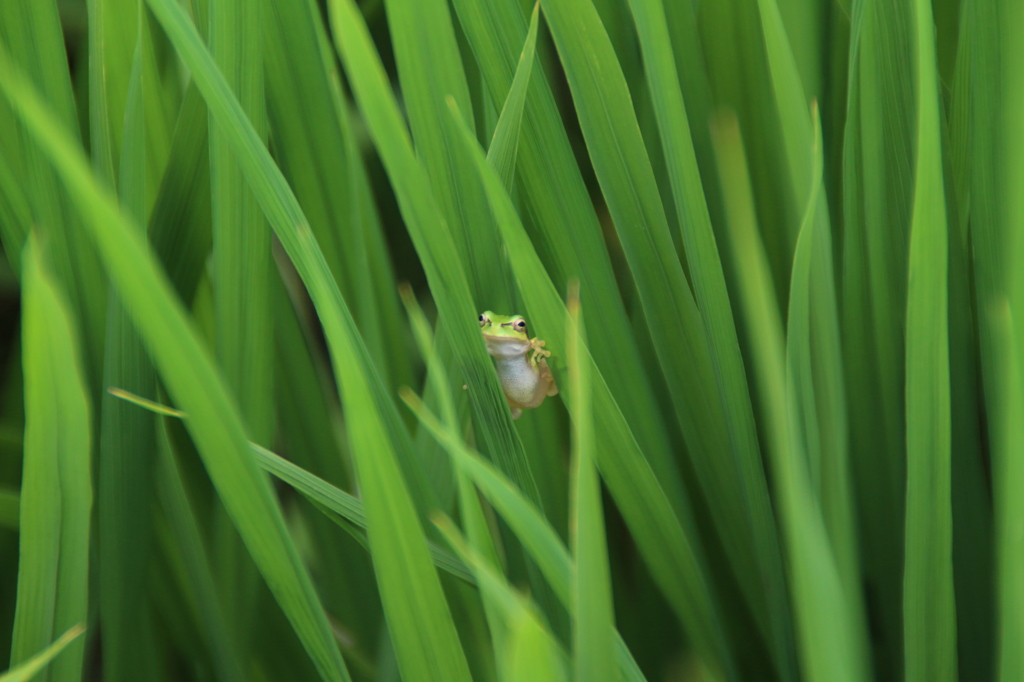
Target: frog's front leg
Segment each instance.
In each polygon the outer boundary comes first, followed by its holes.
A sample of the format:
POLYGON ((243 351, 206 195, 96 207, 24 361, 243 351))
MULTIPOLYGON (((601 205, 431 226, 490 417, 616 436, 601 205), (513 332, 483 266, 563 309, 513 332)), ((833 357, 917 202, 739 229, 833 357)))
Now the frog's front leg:
POLYGON ((558 389, 550 369, 547 363, 546 358, 551 356, 551 352, 544 349, 546 342, 538 338, 533 338, 531 342, 532 355, 530 361, 538 373, 539 379, 538 393, 542 395, 553 396, 558 394, 558 389))
POLYGON ((532 352, 530 359, 531 364, 537 369, 539 363, 543 361, 543 359, 551 356, 551 352, 543 349, 547 342, 538 338, 534 338, 530 340, 530 348, 532 352))

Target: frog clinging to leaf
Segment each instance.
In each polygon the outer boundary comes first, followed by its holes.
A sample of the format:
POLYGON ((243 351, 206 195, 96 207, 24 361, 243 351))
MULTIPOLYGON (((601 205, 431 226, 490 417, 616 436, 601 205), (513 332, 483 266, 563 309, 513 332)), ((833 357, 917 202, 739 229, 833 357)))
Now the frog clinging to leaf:
POLYGON ((526 322, 521 315, 504 316, 486 311, 479 316, 479 324, 489 354, 494 358, 501 386, 511 410, 513 419, 519 419, 523 410, 538 407, 546 397, 558 395, 558 389, 546 360, 551 352, 543 349, 545 341, 529 337, 526 322))

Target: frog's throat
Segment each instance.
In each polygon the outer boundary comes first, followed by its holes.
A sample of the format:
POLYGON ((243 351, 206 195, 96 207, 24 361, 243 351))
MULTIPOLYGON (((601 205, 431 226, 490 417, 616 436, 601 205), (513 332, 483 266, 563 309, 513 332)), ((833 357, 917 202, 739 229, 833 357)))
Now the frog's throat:
POLYGON ((490 337, 484 334, 484 338, 488 352, 492 357, 499 358, 510 358, 523 357, 531 349, 531 342, 527 340, 518 339, 506 337, 490 337))

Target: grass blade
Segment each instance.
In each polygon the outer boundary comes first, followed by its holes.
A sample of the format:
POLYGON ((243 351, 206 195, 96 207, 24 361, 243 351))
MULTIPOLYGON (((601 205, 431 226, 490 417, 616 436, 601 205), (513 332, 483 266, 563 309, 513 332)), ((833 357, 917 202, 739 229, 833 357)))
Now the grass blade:
POLYGON ((573 605, 575 618, 574 643, 575 679, 581 682, 619 679, 614 664, 613 634, 615 630, 610 573, 607 551, 600 481, 594 462, 595 438, 590 386, 590 366, 579 361, 583 326, 581 322, 579 292, 570 292, 567 366, 573 392, 579 397, 573 408, 574 437, 571 498, 574 502, 570 523, 575 566, 573 605))
POLYGON ((812 103, 812 115, 808 117, 807 100, 796 53, 804 48, 789 40, 780 5, 774 0, 759 0, 759 10, 776 106, 784 140, 788 190, 795 205, 806 206, 796 246, 804 252, 795 254, 791 287, 801 286, 799 292, 791 289, 786 361, 794 376, 796 427, 790 437, 801 439, 801 450, 807 454, 811 484, 820 502, 842 580, 851 597, 860 587, 853 501, 847 452, 848 436, 846 393, 842 373, 830 221, 823 180, 822 137, 816 101, 812 103))
POLYGON ((516 161, 523 115, 535 55, 540 6, 538 2, 534 7, 527 36, 519 60, 512 83, 501 110, 488 150, 488 161, 495 169, 507 190, 512 194, 515 177, 516 161))
MULTIPOLYGON (((20 156, 22 165, 14 167, 30 189, 26 193, 32 209, 33 222, 49 234, 49 246, 55 274, 61 282, 82 335, 85 368, 90 385, 98 381, 102 360, 107 288, 94 250, 80 228, 77 217, 41 151, 28 139, 23 140, 20 156)), ((5 44, 16 64, 20 65, 62 122, 78 135, 76 107, 71 87, 68 62, 56 1, 17 0, 0 7, 0 22, 5 32, 5 44)), ((23 241, 7 254, 17 272, 23 241)), ((15 125, 13 129, 25 133, 22 127, 15 125)), ((24 241, 27 232, 19 236, 24 241)))
POLYGON ((843 342, 850 415, 851 449, 864 547, 863 558, 869 610, 880 631, 875 658, 877 673, 888 676, 902 675, 902 576, 903 534, 895 520, 903 516, 905 491, 905 426, 904 381, 907 263, 912 201, 915 115, 911 2, 854 2, 850 41, 848 103, 843 155, 843 342))
POLYGON ((172 137, 172 149, 150 218, 149 235, 154 248, 180 297, 185 301, 192 301, 211 248, 212 241, 207 113, 204 101, 193 83, 185 93, 172 137))
MULTIPOLYGON (((214 110, 208 111, 212 232, 213 300, 216 358, 228 386, 237 401, 250 441, 271 444, 275 427, 273 337, 270 303, 271 278, 277 275, 272 268, 270 230, 214 110)), ((268 130, 263 79, 263 0, 214 0, 208 3, 210 53, 262 143, 266 144, 268 130)), ((256 573, 241 541, 222 510, 214 517, 216 539, 214 559, 226 613, 243 640, 248 638, 254 616, 259 612, 256 573)))
MULTIPOLYGON (((100 606, 105 671, 110 680, 136 680, 151 674, 142 640, 148 629, 138 624, 149 614, 146 602, 146 580, 150 550, 153 457, 156 449, 155 416, 135 409, 107 394, 101 398, 98 478, 97 482, 100 606)), ((122 125, 124 136, 120 146, 120 196, 125 211, 134 218, 137 228, 146 224, 146 130, 144 112, 144 91, 157 85, 145 80, 142 65, 145 34, 141 20, 136 21, 136 43, 122 125)), ((156 376, 140 337, 114 288, 109 293, 104 385, 122 387, 140 396, 156 397, 156 376)), ((94 120, 93 141, 110 144, 96 128, 94 120)), ((104 155, 100 146, 94 165, 104 155)), ((97 169, 98 175, 110 169, 97 169)), ((144 11, 140 3, 135 12, 144 11)))
POLYGON ((948 306, 948 236, 942 166, 939 94, 931 4, 920 0, 914 3, 918 101, 916 179, 910 239, 906 334, 906 420, 907 478, 904 601, 905 672, 908 682, 957 680, 957 639, 952 557, 951 426, 948 306))
POLYGON ((863 627, 857 529, 850 466, 847 449, 849 439, 834 275, 832 268, 831 232, 822 195, 823 167, 821 130, 816 105, 813 109, 814 134, 810 193, 806 199, 807 208, 795 250, 787 326, 787 364, 793 428, 791 437, 808 458, 808 480, 820 506, 843 587, 850 600, 852 618, 858 619, 853 627, 863 627))
MULTIPOLYGON (((214 289, 217 326, 217 358, 227 383, 237 397, 252 441, 270 443, 274 420, 272 362, 271 358, 273 337, 270 317, 269 284, 271 275, 270 236, 265 220, 214 112, 209 113, 213 245, 213 263, 216 280, 214 289)), ((262 43, 263 1, 214 0, 210 7, 210 37, 211 53, 261 140, 266 140, 267 122, 263 90, 262 43)))
MULTIPOLYGON (((700 548, 695 543, 696 535, 685 495, 681 492, 670 501, 660 479, 648 463, 607 384, 596 367, 592 367, 595 412, 598 416, 598 466, 659 584, 694 640, 707 665, 718 668, 719 674, 732 674, 732 663, 713 602, 700 548)), ((463 125, 463 141, 469 153, 477 156, 477 165, 507 249, 530 316, 548 331, 552 347, 565 347, 565 339, 561 331, 567 312, 522 225, 511 200, 467 129, 463 125)), ((595 362, 588 348, 581 359, 585 362, 595 362)), ((563 390, 562 397, 571 403, 573 395, 563 390)))
MULTIPOLYGON (((643 50, 649 87, 654 104, 692 285, 708 342, 709 355, 718 382, 732 457, 705 456, 698 464, 709 487, 712 510, 724 542, 749 593, 765 590, 772 595, 772 587, 782 583, 781 554, 763 469, 746 376, 724 274, 698 165, 663 6, 660 0, 645 2, 633 0, 631 5, 643 50)), ((781 591, 776 591, 774 602, 765 604, 771 611, 785 613, 780 607, 781 591)), ((784 661, 786 654, 777 649, 786 646, 782 640, 776 642, 776 653, 784 661)))
MULTIPOLYGON (((232 147, 275 230, 307 285, 325 328, 348 419, 350 440, 366 505, 375 567, 389 625, 403 666, 411 675, 423 674, 449 680, 467 678, 468 670, 438 579, 430 561, 424 536, 395 457, 387 427, 390 414, 367 355, 300 207, 206 53, 184 14, 169 2, 154 0, 151 6, 189 65, 210 107, 232 140, 232 147)), ((389 429, 397 435, 400 429, 389 429)))
POLYGON ((79 149, 41 103, 1 50, 0 70, 7 75, 0 87, 49 157, 76 203, 117 289, 125 301, 173 398, 193 417, 188 423, 211 477, 256 562, 325 679, 346 680, 347 674, 310 580, 287 533, 284 522, 268 484, 251 459, 239 412, 185 316, 167 281, 141 236, 119 212, 115 201, 95 182, 79 149))
POLYGON ((168 529, 183 565, 184 579, 194 595, 194 602, 199 612, 198 622, 205 638, 219 678, 231 682, 239 682, 244 679, 243 667, 233 643, 217 592, 208 552, 203 544, 199 524, 187 494, 166 428, 160 429, 156 467, 156 493, 166 519, 168 529))
MULTIPOLYGON (((87 620, 92 486, 90 469, 91 423, 90 407, 73 319, 52 275, 46 270, 44 245, 31 232, 22 261, 24 268, 23 296, 25 315, 23 330, 26 420, 20 518, 20 552, 17 608, 15 614, 11 660, 14 665, 27 660, 51 642, 55 633, 87 620)), ((85 642, 77 641, 40 679, 70 682, 81 678, 85 642)))
POLYGON ((44 650, 18 667, 0 675, 0 682, 27 682, 32 679, 73 641, 85 632, 85 628, 80 624, 71 628, 44 650))
POLYGON ((703 329, 681 266, 677 259, 650 164, 631 108, 627 85, 595 8, 589 0, 553 0, 542 3, 574 96, 576 108, 594 165, 649 320, 657 320, 662 329, 652 330, 652 336, 691 450, 699 454, 725 451, 712 438, 716 414, 708 415, 707 426, 696 426, 699 412, 682 408, 680 391, 672 388, 685 376, 690 387, 715 383, 706 362, 706 341, 694 333, 703 329), (670 334, 674 339, 673 356, 688 358, 686 365, 694 369, 683 371, 669 358, 663 341, 670 334), (655 289, 672 295, 651 295, 655 289), (683 327, 683 319, 691 323, 683 327), (698 436, 710 439, 701 442, 698 436))
MULTIPOLYGON (((750 345, 755 351, 753 366, 766 423, 768 450, 791 574, 790 587, 796 618, 803 672, 810 681, 867 680, 865 661, 860 652, 860 626, 852 601, 855 597, 844 589, 820 509, 810 484, 806 458, 799 439, 793 437, 796 406, 788 387, 782 318, 775 300, 769 261, 756 227, 752 192, 737 120, 733 115, 721 114, 713 130, 723 193, 728 211, 730 239, 736 263, 745 264, 739 269, 740 299, 748 333, 759 341, 750 345)), ((821 189, 817 181, 805 215, 812 217, 819 204, 814 194, 821 189)))
MULTIPOLYGON (((408 390, 403 392, 403 398, 425 426, 444 446, 458 468, 473 481, 487 499, 502 515, 534 559, 565 608, 571 608, 574 599, 572 588, 575 570, 573 559, 555 531, 531 501, 487 461, 471 450, 455 435, 446 430, 415 394, 408 390)), ((620 636, 616 635, 616 657, 625 680, 636 682, 645 679, 620 636)))
MULTIPOLYGON (((594 304, 588 309, 595 326, 605 331, 591 340, 595 357, 645 454, 654 463, 668 486, 677 485, 669 475, 671 450, 662 414, 654 398, 651 383, 641 363, 637 340, 629 332, 630 326, 598 220, 548 80, 541 68, 531 72, 522 122, 516 165, 526 221, 541 257, 560 291, 573 278, 578 279, 594 304)), ((501 107, 513 81, 528 29, 518 0, 454 0, 455 7, 495 106, 501 107)))
MULTIPOLYGON (((331 520, 344 519, 345 523, 339 523, 347 532, 352 533, 352 526, 364 530, 368 526, 362 500, 338 488, 319 477, 257 444, 249 442, 257 463, 265 471, 294 488, 321 509, 335 515, 331 520)), ((439 567, 464 580, 471 580, 471 574, 447 552, 432 543, 428 543, 435 562, 439 567)), ((128 392, 111 390, 111 393, 122 399, 158 414, 185 419, 187 414, 169 407, 148 401, 128 392)))
POLYGON ((997 553, 997 607, 999 615, 997 653, 997 667, 999 679, 1008 680, 1019 679, 1024 671, 1024 657, 1016 643, 1024 630, 1024 620, 1016 609, 1024 603, 1024 586, 1019 570, 1024 564, 1024 544, 1020 540, 1020 497, 1015 494, 1016 487, 1024 478, 1020 460, 1012 455, 1024 447, 1024 428, 1014 416, 1024 409, 1024 387, 1021 382, 1020 343, 1016 331, 1019 324, 1008 307, 992 310, 989 322, 994 347, 999 353, 997 359, 1004 371, 1002 384, 996 393, 999 402, 996 407, 998 423, 993 429, 998 439, 994 444, 995 457, 993 475, 995 490, 997 553))
MULTIPOLYGON (((388 0, 389 22, 396 34, 396 58, 418 159, 417 169, 405 166, 399 171, 398 148, 388 151, 383 143, 384 125, 374 134, 373 120, 388 121, 389 136, 400 141, 407 133, 395 134, 402 125, 396 118, 380 116, 380 104, 370 105, 368 87, 358 85, 366 76, 355 76, 356 69, 366 69, 366 61, 347 55, 343 38, 339 46, 349 76, 355 81, 354 90, 398 194, 400 206, 405 192, 425 208, 431 203, 437 207, 412 220, 410 207, 402 210, 415 243, 420 231, 422 244, 416 246, 441 315, 441 328, 449 335, 457 362, 464 366, 462 383, 468 385, 478 431, 495 460, 535 501, 540 499, 534 476, 520 439, 505 408, 495 410, 494 401, 505 402, 496 387, 490 362, 478 337, 478 329, 463 322, 476 317, 482 309, 513 304, 509 278, 491 275, 495 266, 503 261, 498 238, 473 168, 458 152, 457 133, 452 131, 443 96, 449 92, 469 112, 469 96, 446 3, 441 0, 388 0), (452 264, 456 254, 466 266, 449 275, 441 263, 452 264), (449 279, 447 296, 441 294, 440 280, 449 279), (424 191, 432 187, 434 202, 425 201, 424 191), (429 53, 435 58, 430 64, 418 55, 429 53), (477 371, 486 371, 487 378, 473 376, 477 371)), ((346 35, 335 26, 338 36, 346 35)))
POLYGON ((993 472, 996 495, 998 582, 997 610, 999 617, 998 670, 1001 680, 1021 679, 1024 675, 1024 657, 1016 643, 1024 631, 1024 581, 1021 570, 1024 565, 1024 544, 1021 533, 1021 496, 1017 493, 1024 477, 1019 454, 1024 446, 1024 426, 1020 418, 1024 405, 1024 288, 1024 278, 1018 268, 1024 254, 1024 200, 1018 190, 1024 178, 1024 138, 1020 125, 1020 117, 1024 111, 1024 50, 1015 36, 1015 26, 1024 19, 1024 12, 1018 3, 1005 1, 998 4, 999 18, 998 33, 994 34, 1000 60, 996 86, 1005 98, 1002 103, 996 139, 1000 142, 998 200, 1009 253, 1002 256, 1001 270, 1007 274, 1010 313, 997 320, 1000 343, 995 366, 1004 375, 997 412, 998 426, 993 472))
POLYGON ((264 24, 265 71, 267 82, 267 100, 276 160, 299 201, 370 352, 386 384, 395 387, 411 382, 410 350, 403 338, 404 324, 398 307, 394 271, 385 249, 383 227, 367 181, 349 110, 350 105, 341 90, 341 78, 317 3, 308 1, 292 4, 270 3, 264 24))
POLYGON ((508 631, 504 651, 499 652, 499 668, 502 672, 502 679, 511 682, 551 681, 568 680, 565 669, 566 657, 555 638, 543 621, 543 616, 531 601, 518 595, 489 562, 468 546, 450 519, 440 515, 434 521, 450 544, 463 561, 472 568, 481 590, 487 593, 490 601, 498 606, 508 631))

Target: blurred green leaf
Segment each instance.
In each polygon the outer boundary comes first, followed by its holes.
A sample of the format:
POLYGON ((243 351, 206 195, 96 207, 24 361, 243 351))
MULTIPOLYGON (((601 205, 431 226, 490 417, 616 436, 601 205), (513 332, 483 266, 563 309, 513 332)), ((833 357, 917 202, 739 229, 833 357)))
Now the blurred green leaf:
POLYGON ((780 607, 783 591, 768 586, 782 584, 781 550, 775 528, 751 405, 751 401, 723 269, 705 197, 664 13, 660 0, 649 2, 631 2, 644 58, 675 203, 691 281, 703 325, 723 412, 731 457, 695 452, 695 464, 708 498, 713 517, 748 599, 754 604, 760 603, 764 594, 772 595, 760 605, 780 619, 773 630, 778 631, 774 649, 782 662, 787 658, 785 636, 786 610, 780 607))
MULTIPOLYGON (((79 340, 73 319, 53 275, 48 271, 46 243, 35 232, 31 232, 22 255, 24 319, 22 329, 24 351, 26 419, 19 533, 18 597, 14 620, 11 660, 13 665, 25 662, 49 644, 57 632, 87 621, 89 605, 90 518, 93 500, 90 457, 91 449, 91 408, 81 362, 79 340)), ((70 645, 70 649, 39 679, 71 682, 81 679, 85 646, 81 640, 70 645)), ((0 52, 0 63, 7 60, 0 52)))
MULTIPOLYGON (((151 504, 153 493, 152 469, 156 447, 154 416, 133 408, 105 393, 100 402, 99 460, 97 486, 100 604, 105 671, 111 681, 128 681, 152 676, 152 661, 146 657, 148 628, 139 626, 149 615, 145 591, 151 550, 151 504)), ((143 52, 148 36, 138 15, 144 8, 136 2, 136 40, 122 125, 119 192, 123 208, 139 230, 146 224, 146 147, 147 131, 144 110, 144 93, 158 84, 144 79, 143 52)), ((142 396, 156 397, 155 373, 140 336, 114 287, 108 294, 106 351, 103 378, 105 386, 118 386, 142 396)), ((96 145, 99 134, 94 128, 93 140, 96 145)), ((107 169, 96 169, 100 177, 107 169)))
POLYGON ((572 482, 570 496, 573 506, 570 518, 570 531, 575 563, 573 599, 574 619, 574 647, 575 679, 579 681, 618 680, 619 676, 613 662, 614 611, 602 505, 600 479, 594 463, 595 438, 590 386, 590 365, 579 361, 584 327, 581 318, 580 291, 571 291, 568 305, 570 321, 566 335, 568 343, 567 364, 572 391, 578 397, 572 413, 574 430, 572 482))
POLYGON ((26 682, 36 678, 36 675, 58 655, 73 641, 85 631, 84 625, 78 624, 70 629, 45 649, 18 667, 0 675, 0 682, 26 682))
POLYGON ((528 599, 517 594, 492 565, 468 546, 448 517, 439 517, 434 520, 450 544, 463 561, 472 568, 481 590, 488 593, 492 602, 498 606, 508 631, 503 652, 499 652, 499 662, 503 680, 514 682, 551 681, 568 680, 565 669, 567 657, 546 625, 537 607, 528 599))
POLYGON ((23 77, 18 76, 6 55, 0 50, 0 69, 9 74, 0 86, 56 167, 89 227, 91 235, 118 290, 127 305, 173 398, 193 417, 189 421, 190 430, 219 493, 264 575, 326 679, 347 679, 347 672, 329 633, 327 622, 308 576, 285 529, 284 522, 267 481, 249 457, 244 430, 237 408, 186 318, 181 305, 138 231, 121 215, 113 198, 91 176, 83 155, 43 105, 23 77))
POLYGON ((523 115, 535 56, 540 6, 538 2, 534 7, 527 36, 516 69, 515 74, 501 110, 487 153, 489 162, 495 169, 507 190, 511 193, 514 186, 516 165, 523 115))
POLYGON ((956 622, 952 554, 951 441, 949 341, 948 237, 940 128, 940 106, 931 3, 917 0, 913 12, 916 37, 917 111, 916 178, 910 239, 906 333, 906 399, 907 479, 904 592, 905 675, 908 682, 958 680, 956 622))
POLYGON ((1004 96, 998 119, 998 181, 996 199, 1008 253, 997 254, 1002 260, 1000 269, 1007 277, 1009 307, 990 308, 998 341, 993 365, 1000 374, 995 413, 993 476, 995 484, 997 542, 997 606, 999 617, 998 672, 1000 679, 1014 679, 1024 675, 1024 658, 1020 649, 1013 644, 1024 631, 1021 607, 1024 602, 1024 582, 1021 571, 1024 561, 1024 544, 1021 533, 1021 496, 1017 493, 1024 478, 1019 454, 1024 446, 1024 425, 1020 417, 1024 409, 1024 280, 1019 270, 1020 259, 1024 256, 1024 198, 1019 191, 1024 175, 1024 135, 1020 123, 1024 107, 1024 52, 1013 27, 1024 19, 1024 12, 1019 4, 1005 1, 997 3, 999 23, 989 37, 996 40, 999 67, 995 81, 988 84, 1004 96))
POLYGON ((903 527, 895 521, 903 517, 905 489, 905 405, 904 401, 907 268, 912 201, 916 110, 911 3, 859 0, 852 4, 846 128, 844 134, 842 187, 844 214, 843 243, 842 328, 849 407, 850 445, 862 541, 864 579, 868 586, 868 609, 879 631, 875 652, 876 672, 887 677, 902 674, 902 621, 903 527))
MULTIPOLYGON (((827 533, 819 502, 811 486, 803 440, 793 437, 797 404, 787 373, 782 316, 775 300, 767 252, 757 231, 752 191, 738 122, 733 114, 721 113, 712 132, 726 205, 730 240, 734 261, 745 266, 738 269, 740 286, 739 297, 748 335, 758 340, 750 346, 756 351, 752 363, 762 410, 766 417, 766 442, 790 567, 790 592, 795 611, 803 672, 809 680, 867 680, 866 661, 860 650, 863 635, 853 595, 846 591, 827 533)), ((820 189, 820 166, 817 165, 801 235, 810 237, 820 189)), ((795 279, 793 293, 800 296, 795 279)), ((816 140, 815 153, 820 149, 820 140, 816 140)))

